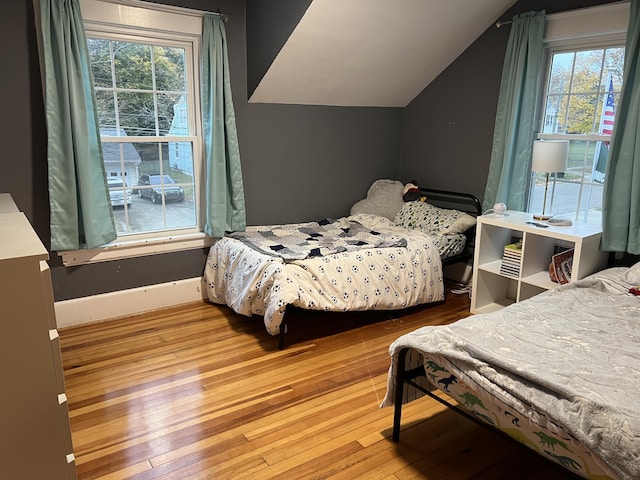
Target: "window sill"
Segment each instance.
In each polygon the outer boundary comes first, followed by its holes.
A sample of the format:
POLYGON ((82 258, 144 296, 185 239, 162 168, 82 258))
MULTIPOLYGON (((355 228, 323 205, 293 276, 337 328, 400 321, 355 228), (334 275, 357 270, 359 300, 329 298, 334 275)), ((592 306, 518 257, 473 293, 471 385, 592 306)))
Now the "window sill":
POLYGON ((204 233, 195 233, 169 236, 161 238, 138 239, 130 241, 117 241, 95 249, 88 250, 86 249, 58 252, 62 259, 63 265, 67 267, 130 258, 202 248, 210 247, 213 240, 204 233))

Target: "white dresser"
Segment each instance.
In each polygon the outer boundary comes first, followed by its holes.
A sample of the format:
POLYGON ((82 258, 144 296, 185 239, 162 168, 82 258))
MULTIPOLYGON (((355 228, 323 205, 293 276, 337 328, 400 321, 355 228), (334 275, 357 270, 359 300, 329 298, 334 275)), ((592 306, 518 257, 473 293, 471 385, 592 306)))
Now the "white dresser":
POLYGON ((0 373, 2 381, 2 391, 0 399, 0 478, 7 479, 44 480, 77 479, 72 443, 59 340, 56 323, 47 251, 23 213, 19 212, 9 194, 0 194, 0 319, 3 336, 0 348, 0 373))

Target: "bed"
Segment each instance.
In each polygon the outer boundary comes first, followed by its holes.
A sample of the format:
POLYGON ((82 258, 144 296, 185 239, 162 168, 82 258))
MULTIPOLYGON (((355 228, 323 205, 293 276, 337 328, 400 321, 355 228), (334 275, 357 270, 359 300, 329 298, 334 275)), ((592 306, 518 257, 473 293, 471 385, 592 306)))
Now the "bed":
POLYGON ((496 312, 471 316, 446 326, 424 327, 400 337, 390 346, 391 363, 386 396, 381 406, 394 406, 393 440, 399 441, 402 405, 427 395, 478 422, 496 429, 581 477, 595 479, 639 479, 640 474, 640 299, 637 288, 640 283, 640 263, 635 266, 610 268, 579 281, 561 286, 496 312), (450 400, 444 400, 435 391, 446 392, 450 400))
POLYGON ((373 183, 364 199, 353 205, 349 216, 304 223, 247 227, 247 231, 230 233, 215 241, 209 251, 204 271, 208 300, 213 303, 229 305, 235 312, 248 316, 262 316, 267 333, 279 336, 279 349, 284 348, 284 336, 287 328, 285 313, 288 308, 329 311, 395 310, 444 300, 443 264, 470 259, 476 215, 481 214, 479 201, 471 194, 429 189, 419 190, 428 201, 404 202, 402 196, 403 184, 398 181, 382 179, 373 183))

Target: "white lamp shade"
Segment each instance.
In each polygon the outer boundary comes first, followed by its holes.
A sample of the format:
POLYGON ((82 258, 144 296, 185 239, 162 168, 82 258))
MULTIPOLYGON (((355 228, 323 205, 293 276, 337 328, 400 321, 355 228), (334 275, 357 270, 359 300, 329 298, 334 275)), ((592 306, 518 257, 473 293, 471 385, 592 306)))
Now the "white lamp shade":
POLYGON ((533 145, 532 166, 532 171, 546 173, 561 172, 565 171, 567 167, 569 140, 550 140, 548 141, 535 141, 533 145))

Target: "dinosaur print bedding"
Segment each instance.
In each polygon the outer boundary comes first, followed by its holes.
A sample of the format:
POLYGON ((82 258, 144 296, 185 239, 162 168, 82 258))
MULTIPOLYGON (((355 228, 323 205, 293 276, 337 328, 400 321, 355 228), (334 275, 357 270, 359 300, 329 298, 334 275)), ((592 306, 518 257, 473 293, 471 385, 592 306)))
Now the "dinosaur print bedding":
MULTIPOLYGON (((475 315, 446 326, 424 327, 399 338, 390 346, 391 362, 387 394, 382 406, 393 405, 400 350, 409 349, 407 369, 422 364, 425 375, 420 382, 430 390, 438 388, 446 392, 464 409, 574 473, 586 478, 640 479, 640 337, 640 298, 628 292, 632 286, 623 280, 625 268, 614 268, 557 288, 490 314, 475 315)), ((403 404, 425 394, 409 385, 404 392, 403 404)))
MULTIPOLYGON (((216 241, 210 249, 205 267, 204 276, 209 301, 230 306, 236 312, 247 316, 262 315, 266 330, 272 335, 278 335, 288 305, 310 310, 339 311, 376 310, 393 310, 444 300, 444 286, 441 259, 433 237, 423 232, 400 227, 387 218, 368 214, 357 214, 339 221, 338 233, 356 226, 356 235, 342 235, 338 252, 330 252, 333 248, 327 237, 315 242, 310 232, 321 234, 321 229, 308 223, 291 226, 249 227, 251 241, 226 236, 216 241), (303 231, 305 239, 284 239, 286 232, 303 231), (271 230, 283 233, 278 240, 262 233, 271 230), (266 244, 256 240, 257 236, 268 238, 266 244)), ((443 240, 442 248, 450 248, 451 244, 443 240)))

